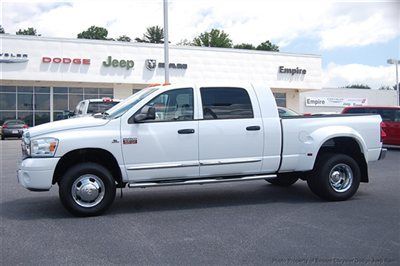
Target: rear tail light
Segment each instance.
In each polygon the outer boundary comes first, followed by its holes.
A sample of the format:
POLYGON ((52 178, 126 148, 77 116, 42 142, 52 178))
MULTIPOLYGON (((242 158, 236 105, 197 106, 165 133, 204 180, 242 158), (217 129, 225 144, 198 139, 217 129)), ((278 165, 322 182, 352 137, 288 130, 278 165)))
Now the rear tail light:
POLYGON ((104 97, 103 100, 103 102, 112 102, 112 99, 108 97, 104 97))
POLYGON ((386 128, 386 124, 383 122, 381 122, 380 125, 380 136, 381 142, 385 139, 387 135, 385 131, 383 130, 386 128))
POLYGON ((4 128, 8 128, 8 126, 9 125, 5 124, 1 127, 4 128))
POLYGON ((23 124, 23 128, 28 128, 29 126, 25 124, 24 126, 23 124))

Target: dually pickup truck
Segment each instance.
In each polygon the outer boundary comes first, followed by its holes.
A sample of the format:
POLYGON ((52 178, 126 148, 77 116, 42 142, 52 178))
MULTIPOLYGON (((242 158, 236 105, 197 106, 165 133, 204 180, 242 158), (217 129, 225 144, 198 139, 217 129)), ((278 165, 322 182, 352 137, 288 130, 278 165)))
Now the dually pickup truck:
POLYGON ((309 188, 322 199, 336 201, 346 200, 353 196, 362 182, 368 182, 368 162, 383 159, 386 150, 382 148, 380 123, 382 118, 378 115, 331 115, 279 117, 276 102, 270 89, 250 85, 243 86, 235 85, 231 86, 207 85, 159 86, 143 89, 107 111, 102 116, 71 119, 49 123, 30 128, 24 132, 22 142, 23 159, 18 171, 18 182, 31 191, 46 191, 58 183, 61 202, 68 211, 77 216, 89 216, 101 214, 113 203, 117 188, 142 188, 147 187, 258 180, 262 179, 279 186, 290 186, 300 179, 307 181, 309 188))

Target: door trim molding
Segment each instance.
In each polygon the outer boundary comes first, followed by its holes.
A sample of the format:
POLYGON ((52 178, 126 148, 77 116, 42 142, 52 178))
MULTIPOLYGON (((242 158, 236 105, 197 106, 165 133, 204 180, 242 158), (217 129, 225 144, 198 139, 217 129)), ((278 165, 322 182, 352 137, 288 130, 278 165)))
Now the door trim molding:
POLYGON ((232 164, 251 163, 260 162, 263 160, 260 158, 240 158, 238 159, 231 159, 213 160, 206 160, 200 161, 200 166, 208 166, 219 165, 232 164))
POLYGON ((170 163, 166 164, 164 163, 162 164, 152 164, 136 166, 128 167, 127 170, 144 170, 159 169, 174 168, 189 167, 193 167, 201 165, 198 163, 170 163))

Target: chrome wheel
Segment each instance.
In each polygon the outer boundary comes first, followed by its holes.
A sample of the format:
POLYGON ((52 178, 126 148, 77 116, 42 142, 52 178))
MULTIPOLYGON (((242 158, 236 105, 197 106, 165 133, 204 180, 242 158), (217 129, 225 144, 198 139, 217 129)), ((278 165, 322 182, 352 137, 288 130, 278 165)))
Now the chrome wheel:
POLYGON ((88 208, 93 207, 97 205, 101 202, 104 197, 105 191, 105 187, 103 182, 98 176, 91 174, 87 174, 81 176, 76 179, 72 186, 71 191, 72 197, 75 202, 82 207, 88 208))
POLYGON ((347 191, 351 186, 353 181, 353 172, 351 168, 351 167, 346 164, 341 163, 334 166, 331 170, 329 176, 329 182, 334 191, 339 192, 339 193, 347 191))

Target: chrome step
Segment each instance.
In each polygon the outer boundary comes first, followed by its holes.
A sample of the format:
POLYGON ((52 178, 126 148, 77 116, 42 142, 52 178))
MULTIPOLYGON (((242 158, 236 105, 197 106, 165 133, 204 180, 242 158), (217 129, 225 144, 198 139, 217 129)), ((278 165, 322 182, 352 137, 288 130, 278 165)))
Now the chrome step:
POLYGON ((129 189, 130 188, 138 188, 155 187, 166 186, 189 185, 193 185, 197 184, 199 185, 215 183, 233 182, 246 181, 250 181, 259 180, 263 179, 276 177, 276 175, 274 174, 271 174, 267 175, 257 175, 241 177, 231 178, 221 178, 209 179, 211 178, 203 179, 194 179, 183 181, 185 180, 174 181, 174 180, 154 182, 144 182, 132 183, 128 184, 129 189))

